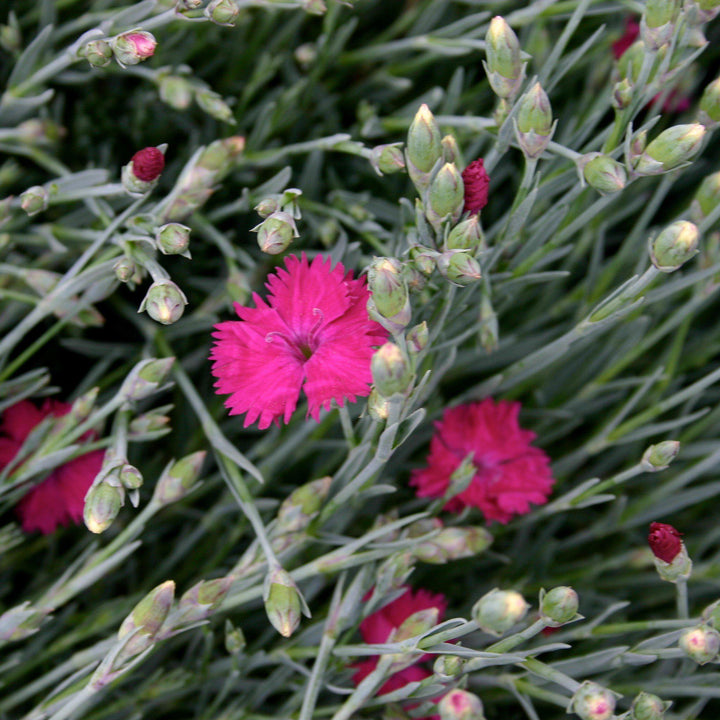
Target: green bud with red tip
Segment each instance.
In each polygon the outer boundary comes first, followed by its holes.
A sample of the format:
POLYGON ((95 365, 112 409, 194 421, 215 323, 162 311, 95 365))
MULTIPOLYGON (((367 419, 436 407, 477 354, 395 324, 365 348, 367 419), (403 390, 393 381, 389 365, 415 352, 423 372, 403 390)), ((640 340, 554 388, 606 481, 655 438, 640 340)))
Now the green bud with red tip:
POLYGON ((617 694, 592 681, 586 680, 573 695, 567 710, 576 714, 583 720, 611 720, 614 716, 617 694))
POLYGON ((458 688, 455 688, 446 693, 437 705, 441 720, 485 720, 483 709, 483 705, 479 697, 474 694, 458 688))
POLYGON ((714 629, 705 625, 701 625, 696 627, 685 630, 681 636, 678 643, 682 651, 690 658, 700 665, 704 665, 717 659, 720 652, 720 633, 714 629))
POLYGON ((631 706, 629 715, 631 720, 663 720, 666 711, 673 704, 668 701, 664 701, 656 695, 642 691, 634 699, 631 706))

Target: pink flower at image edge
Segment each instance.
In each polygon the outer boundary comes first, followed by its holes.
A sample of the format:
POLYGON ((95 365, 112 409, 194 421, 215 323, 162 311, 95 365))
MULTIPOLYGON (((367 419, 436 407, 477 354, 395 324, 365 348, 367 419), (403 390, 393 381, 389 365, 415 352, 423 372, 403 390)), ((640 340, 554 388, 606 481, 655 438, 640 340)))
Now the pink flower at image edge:
POLYGON ((410 482, 419 497, 442 497, 447 490, 453 473, 471 452, 475 471, 468 487, 449 501, 444 508, 451 512, 458 512, 468 506, 479 508, 487 520, 506 523, 514 516, 529 513, 531 504, 540 505, 546 503, 554 482, 550 467, 550 459, 544 451, 530 445, 535 436, 533 432, 520 428, 518 421, 521 403, 488 399, 447 409, 441 420, 435 423, 436 432, 432 439, 426 467, 413 471, 410 482))
POLYGON ((230 395, 224 403, 232 415, 246 413, 244 428, 258 420, 260 430, 275 422, 288 423, 303 390, 308 400, 308 415, 318 421, 321 408, 330 409, 333 400, 340 406, 369 394, 372 380, 370 362, 374 349, 385 341, 388 333, 377 323, 369 319, 366 306, 370 296, 364 278, 356 279, 338 262, 333 269, 330 260, 317 255, 310 263, 304 253, 302 257, 290 256, 285 259, 285 267, 268 276, 266 286, 269 292, 267 304, 257 293, 253 293, 254 309, 235 303, 235 309, 240 319, 216 324, 214 335, 215 343, 210 356, 217 394, 230 395))
MULTIPOLYGON (((50 534, 58 528, 73 523, 78 524, 82 520, 85 494, 101 468, 104 455, 103 451, 96 450, 77 457, 52 470, 45 479, 26 493, 15 508, 25 532, 39 531, 44 534, 50 534)), ((48 399, 39 410, 31 401, 24 400, 4 410, 0 427, 0 469, 12 461, 30 432, 47 416, 61 417, 71 409, 72 405, 48 399)))

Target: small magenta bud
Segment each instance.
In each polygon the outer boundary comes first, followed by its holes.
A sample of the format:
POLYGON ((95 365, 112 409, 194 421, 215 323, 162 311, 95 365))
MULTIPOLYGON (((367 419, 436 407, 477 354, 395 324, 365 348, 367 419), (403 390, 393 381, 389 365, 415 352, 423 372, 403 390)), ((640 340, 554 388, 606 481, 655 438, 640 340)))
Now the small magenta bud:
POLYGON ((109 65, 113 56, 113 51, 111 45, 106 41, 102 39, 98 39, 89 42, 81 49, 81 53, 91 66, 99 68, 109 65))
POLYGON ((156 243, 159 250, 166 255, 171 255, 180 254, 189 257, 188 247, 189 249, 190 228, 180 223, 169 223, 159 227, 156 236, 156 243))
POLYGON ((720 203, 720 171, 706 176, 700 185, 695 195, 693 203, 693 211, 694 217, 699 222, 710 214, 720 203))
POLYGON ((472 609, 472 618, 484 632, 498 636, 502 635, 525 617, 529 606, 517 591, 502 591, 498 589, 494 589, 476 601, 472 609))
POLYGON ((134 261, 125 255, 117 260, 113 267, 113 270, 117 278, 121 282, 126 283, 130 281, 136 273, 137 267, 134 261))
POLYGON ((83 516, 86 527, 93 533, 100 534, 110 527, 124 503, 124 491, 120 487, 104 482, 100 482, 89 489, 85 497, 83 516))
POLYGON ((197 91, 195 98, 198 105, 202 110, 212 117, 222 122, 226 122, 231 124, 235 123, 232 110, 219 94, 209 89, 205 88, 197 91))
POLYGON ((598 153, 594 153, 584 157, 590 159, 585 162, 583 168, 583 176, 589 185, 603 194, 611 194, 619 191, 623 189, 627 181, 627 175, 624 167, 618 162, 608 156, 598 153))
POLYGON ((193 98, 193 89, 191 83, 185 78, 181 76, 171 75, 163 75, 159 81, 159 94, 162 101, 174 108, 178 110, 186 110, 190 105, 193 98))
POLYGON ((658 270, 668 273, 676 270, 697 254, 699 234, 697 226, 690 222, 682 220, 673 223, 666 228, 651 242, 649 251, 652 263, 658 270))
POLYGON ((164 169, 165 160, 163 151, 156 147, 147 147, 135 153, 130 162, 122 168, 122 183, 126 190, 132 194, 143 193, 151 189, 164 169))
POLYGON ((664 131, 648 145, 638 159, 635 165, 635 170, 638 174, 645 175, 659 174, 673 169, 680 165, 689 161, 699 152, 706 131, 703 125, 696 123, 674 126, 664 131))
POLYGON ((704 126, 713 127, 720 121, 720 76, 707 85, 703 92, 700 102, 701 120, 704 126))
POLYGON ((331 475, 312 481, 296 489, 283 501, 278 510, 277 517, 277 528, 282 532, 296 532, 305 528, 319 512, 328 493, 332 482, 331 475))
POLYGON ((644 470, 648 472, 655 472, 663 470, 667 468, 678 454, 680 449, 680 442, 668 440, 649 446, 643 455, 641 462, 644 470))
POLYGON ((438 655, 433 665, 433 671, 441 680, 445 681, 450 680, 461 673, 466 663, 466 659, 453 655, 443 655, 438 655))
POLYGON ((558 586, 547 592, 541 589, 539 603, 541 616, 546 620, 551 627, 557 627, 569 622, 576 617, 579 604, 579 599, 577 593, 572 587, 564 586, 558 586))
POLYGON ((239 14, 239 8, 235 0, 212 0, 204 10, 204 15, 214 23, 223 26, 233 27, 236 20, 239 14))
POLYGON ((515 33, 501 16, 496 16, 492 19, 486 35, 486 53, 487 61, 484 65, 488 79, 493 90, 499 98, 512 98, 517 94, 524 75, 524 63, 521 62, 519 41, 515 33))
POLYGON ((29 188, 20 195, 21 207, 29 216, 33 216, 47 209, 49 202, 49 193, 45 187, 38 185, 29 188))
POLYGON ((405 161, 402 149, 402 143, 395 143, 391 144, 385 144, 374 147, 371 152, 370 159, 371 165, 379 175, 396 173, 405 170, 405 161))
POLYGON ((679 646, 685 654, 697 663, 703 665, 716 659, 720 650, 720 634, 712 628, 702 625, 686 630, 681 636, 679 640, 679 646))
POLYGON ((425 211, 429 221, 436 226, 447 218, 457 221, 463 209, 464 197, 464 185, 462 177, 456 166, 451 163, 445 163, 431 181, 428 191, 428 206, 425 211))
POLYGON ((654 556, 654 562, 660 578, 669 582, 676 582, 689 578, 692 571, 692 562, 681 539, 682 534, 669 524, 653 522, 650 526, 648 541, 651 550, 654 556))
POLYGON ((594 682, 586 680, 574 694, 568 708, 568 712, 574 712, 583 720, 608 720, 613 717, 616 701, 615 693, 594 682))
POLYGON ((186 296, 174 282, 168 279, 162 279, 153 282, 139 308, 138 313, 146 311, 151 318, 160 323, 166 325, 175 323, 182 317, 187 300, 186 296))
POLYGON ((467 252, 461 251, 448 251, 436 257, 437 267, 441 274, 448 280, 454 284, 460 286, 466 286, 474 283, 481 279, 481 269, 479 264, 475 258, 467 252))
POLYGON ((380 395, 387 398, 397 393, 404 393, 409 387, 412 381, 412 370, 408 361, 399 347, 395 343, 387 342, 374 353, 371 360, 371 369, 374 385, 380 395))
POLYGON ((175 358, 150 358, 142 361, 135 365, 123 383, 120 392, 128 401, 136 401, 148 397, 157 391, 168 377, 175 358))
POLYGON ((548 96, 537 81, 528 92, 521 99, 516 122, 516 132, 519 145, 528 158, 538 158, 547 147, 552 137, 553 131, 552 111, 548 96))
POLYGON ((163 472, 156 485, 152 501, 160 505, 166 505, 178 501, 187 495, 197 483, 206 454, 206 451, 198 451, 169 464, 163 472))
POLYGON ((446 693, 437 705, 441 720, 484 720, 483 705, 480 699, 475 694, 456 688, 446 693))
POLYGON ((642 691, 633 700, 630 710, 630 716, 631 720, 663 720, 665 712, 673 703, 664 701, 656 695, 642 691))
POLYGON ((368 287, 372 295, 375 307, 379 314, 386 318, 392 318, 403 310, 408 300, 408 289, 404 278, 402 262, 394 258, 381 257, 376 257, 368 269, 368 287))
POLYGON ((137 64, 147 59, 153 55, 157 46, 157 42, 154 36, 148 32, 139 30, 136 30, 120 35, 111 40, 111 46, 117 60, 120 65, 124 66, 137 64))
POLYGON ((427 345, 429 338, 429 332, 427 322, 423 320, 423 322, 415 326, 407 333, 406 338, 408 349, 412 354, 417 354, 423 350, 427 345))
POLYGON ((283 569, 278 567, 268 573, 265 578, 263 596, 267 616, 273 626, 283 637, 290 637, 299 625, 304 604, 297 587, 291 576, 283 569))
POLYGON ((480 212, 484 208, 488 200, 489 186, 489 177, 484 167, 484 162, 482 157, 471 162, 465 169, 462 174, 462 178, 464 185, 464 211, 475 214, 480 212))
POLYGON ((288 212, 278 211, 273 213, 268 217, 256 228, 257 232, 257 241, 260 248, 263 252, 272 255, 276 255, 284 252, 298 235, 294 219, 288 212))
POLYGON ((434 117, 427 105, 423 104, 417 112, 409 128, 406 147, 407 167, 413 181, 420 188, 427 187, 429 180, 429 174, 436 162, 442 158, 442 147, 440 130, 434 117))

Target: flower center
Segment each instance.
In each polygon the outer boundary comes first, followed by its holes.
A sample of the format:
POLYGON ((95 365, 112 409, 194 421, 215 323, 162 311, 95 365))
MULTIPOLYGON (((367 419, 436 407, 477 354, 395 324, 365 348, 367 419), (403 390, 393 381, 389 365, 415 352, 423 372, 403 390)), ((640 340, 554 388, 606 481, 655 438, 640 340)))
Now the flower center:
POLYGON ((283 341, 291 352, 303 363, 310 359, 321 343, 320 342, 320 330, 324 322, 324 313, 318 308, 313 308, 313 314, 318 318, 309 330, 297 332, 291 332, 287 334, 276 331, 269 332, 265 337, 266 342, 273 342, 277 339, 283 341))

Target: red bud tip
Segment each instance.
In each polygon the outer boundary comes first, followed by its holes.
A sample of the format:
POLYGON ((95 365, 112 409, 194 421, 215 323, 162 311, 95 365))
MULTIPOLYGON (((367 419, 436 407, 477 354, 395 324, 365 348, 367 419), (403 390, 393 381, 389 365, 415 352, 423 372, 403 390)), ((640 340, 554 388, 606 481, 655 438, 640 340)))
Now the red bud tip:
POLYGON ((141 59, 145 59, 151 57, 154 53, 157 44, 153 37, 148 33, 139 32, 133 33, 126 33, 124 37, 133 45, 136 53, 141 59))
POLYGON ((650 532, 648 538, 649 545, 655 557, 667 563, 671 563, 680 552, 682 547, 682 534, 669 524, 654 522, 650 526, 650 532))
POLYGON ((464 210, 471 213, 478 213, 487 203, 488 199, 489 177, 484 167, 483 159, 481 158, 470 163, 462 173, 462 177, 464 185, 464 210))
POLYGON ((136 178, 145 182, 151 182, 158 178, 165 166, 165 159, 163 153, 155 147, 147 147, 135 153, 131 160, 132 164, 132 171, 136 178))

